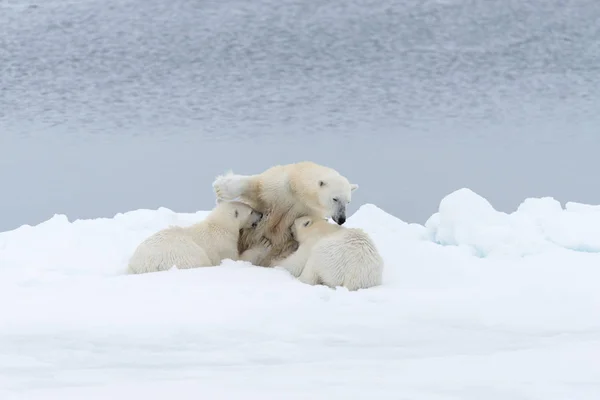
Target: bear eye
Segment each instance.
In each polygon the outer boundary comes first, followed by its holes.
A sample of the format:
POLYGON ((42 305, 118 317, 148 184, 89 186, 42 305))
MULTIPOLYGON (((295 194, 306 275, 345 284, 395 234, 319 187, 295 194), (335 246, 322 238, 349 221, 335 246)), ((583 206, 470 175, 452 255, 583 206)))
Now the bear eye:
POLYGON ((340 200, 337 198, 338 197, 334 198, 333 199, 334 202, 338 202, 340 200))
POLYGON ((238 218, 239 213, 238 210, 235 210, 235 218, 238 218))
POLYGON ((323 181, 319 181, 319 186, 321 187, 325 185, 325 182, 323 181))
POLYGON ((306 227, 310 224, 310 221, 307 221, 303 224, 305 228, 306 227))

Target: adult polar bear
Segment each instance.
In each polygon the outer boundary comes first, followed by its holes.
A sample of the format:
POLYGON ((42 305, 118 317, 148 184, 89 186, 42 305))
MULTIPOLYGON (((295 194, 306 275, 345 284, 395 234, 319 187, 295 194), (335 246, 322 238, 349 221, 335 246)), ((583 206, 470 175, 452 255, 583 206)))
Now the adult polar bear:
POLYGON ((297 218, 307 216, 326 219, 331 218, 340 226, 346 221, 346 205, 350 203, 352 194, 359 186, 351 182, 334 169, 307 161, 274 166, 259 174, 251 175, 241 175, 230 172, 215 179, 213 186, 218 201, 239 201, 262 213, 263 217, 255 229, 242 229, 238 245, 241 259, 262 266, 269 266, 272 260, 283 258, 292 253, 298 246, 291 233, 291 227, 297 218))

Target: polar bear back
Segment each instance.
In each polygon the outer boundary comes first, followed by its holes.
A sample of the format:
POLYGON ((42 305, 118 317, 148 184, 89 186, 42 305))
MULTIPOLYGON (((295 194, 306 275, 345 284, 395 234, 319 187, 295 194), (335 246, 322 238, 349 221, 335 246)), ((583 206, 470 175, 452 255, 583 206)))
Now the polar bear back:
POLYGON ((364 231, 356 228, 344 228, 340 229, 318 240, 313 247, 305 267, 316 272, 320 282, 330 287, 343 286, 351 290, 355 290, 380 285, 382 281, 383 261, 373 241, 364 231))
POLYGON ((129 261, 128 270, 128 274, 138 274, 152 272, 165 271, 175 266, 179 269, 183 269, 210 266, 214 264, 204 248, 193 240, 192 236, 185 229, 177 227, 171 227, 156 233, 145 240, 138 246, 129 261))

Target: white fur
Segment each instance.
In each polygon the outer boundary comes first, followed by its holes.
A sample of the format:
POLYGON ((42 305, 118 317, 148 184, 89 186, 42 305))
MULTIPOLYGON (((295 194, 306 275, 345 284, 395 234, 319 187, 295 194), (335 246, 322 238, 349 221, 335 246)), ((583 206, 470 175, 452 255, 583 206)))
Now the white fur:
POLYGON ((137 248, 130 259, 128 267, 128 273, 135 274, 162 271, 175 267, 182 269, 211 266, 217 266, 225 259, 237 260, 239 256, 237 248, 240 228, 251 226, 260 220, 261 214, 244 204, 233 202, 219 202, 207 217, 202 221, 188 227, 182 227, 172 226, 156 233, 143 241, 137 248))
POLYGON ((228 172, 227 174, 218 177, 213 184, 213 188, 217 195, 217 199, 229 201, 236 200, 245 189, 247 180, 245 176, 228 172))
POLYGON ((244 230, 240 242, 242 258, 257 265, 267 266, 273 258, 282 258, 295 249, 295 243, 290 234, 290 228, 296 218, 303 216, 314 216, 322 218, 332 218, 342 225, 345 221, 347 204, 351 201, 352 192, 358 189, 358 185, 351 183, 334 169, 310 162, 301 162, 292 164, 274 166, 259 174, 253 175, 241 175, 230 172, 215 179, 213 187, 218 201, 240 201, 263 213, 263 219, 256 229, 252 231, 244 230), (265 251, 263 244, 265 240, 272 245, 270 252, 265 251))
POLYGON ((355 290, 380 285, 382 281, 383 261, 374 243, 365 231, 355 228, 347 228, 329 223, 325 220, 308 217, 301 217, 296 220, 292 228, 294 235, 300 244, 298 250, 283 260, 274 260, 271 265, 283 267, 302 282, 310 285, 323 284, 330 287, 342 286, 350 290, 355 290))

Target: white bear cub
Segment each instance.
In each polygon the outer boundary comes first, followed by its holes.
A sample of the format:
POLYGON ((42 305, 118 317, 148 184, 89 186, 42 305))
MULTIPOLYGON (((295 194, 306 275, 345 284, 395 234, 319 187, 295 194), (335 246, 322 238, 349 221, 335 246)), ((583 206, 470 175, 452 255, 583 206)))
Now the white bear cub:
POLYGON ((174 266, 181 269, 211 266, 217 266, 225 259, 237 260, 239 256, 237 247, 241 228, 256 226, 262 217, 261 213, 242 203, 236 202, 220 202, 216 206, 204 220, 187 227, 172 226, 156 233, 143 241, 137 248, 129 261, 128 274, 136 274, 168 270, 174 266))
POLYGON ((294 238, 299 242, 299 247, 293 254, 282 260, 274 260, 270 265, 283 267, 302 282, 310 285, 323 284, 330 287, 342 286, 350 290, 356 290, 381 285, 383 270, 383 260, 374 243, 366 232, 357 228, 347 228, 330 223, 323 219, 305 216, 296 219, 291 228, 294 238))

